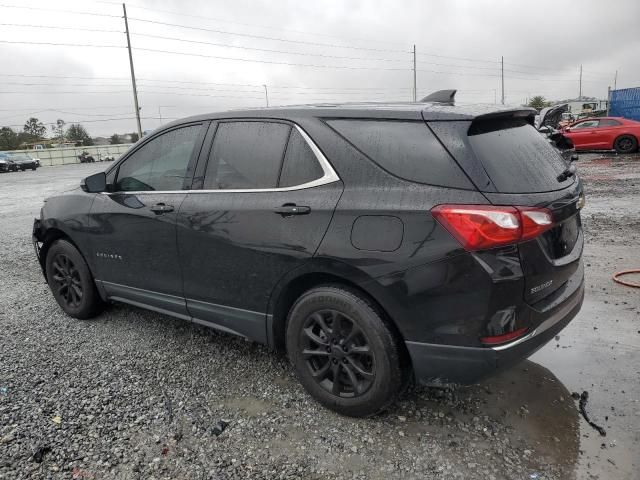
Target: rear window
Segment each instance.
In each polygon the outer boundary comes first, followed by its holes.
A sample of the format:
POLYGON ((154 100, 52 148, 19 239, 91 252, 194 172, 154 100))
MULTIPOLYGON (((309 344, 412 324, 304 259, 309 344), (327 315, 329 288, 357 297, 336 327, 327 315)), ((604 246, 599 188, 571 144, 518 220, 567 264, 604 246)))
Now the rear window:
POLYGON ((465 189, 473 189, 472 185, 461 169, 422 121, 362 120, 329 120, 327 123, 375 163, 393 175, 409 181, 437 186, 465 189))
POLYGON ((563 189, 573 183, 573 176, 561 183, 556 179, 567 167, 559 153, 524 119, 505 119, 472 123, 468 133, 469 143, 475 155, 482 164, 487 174, 500 193, 524 193, 545 192, 563 189))

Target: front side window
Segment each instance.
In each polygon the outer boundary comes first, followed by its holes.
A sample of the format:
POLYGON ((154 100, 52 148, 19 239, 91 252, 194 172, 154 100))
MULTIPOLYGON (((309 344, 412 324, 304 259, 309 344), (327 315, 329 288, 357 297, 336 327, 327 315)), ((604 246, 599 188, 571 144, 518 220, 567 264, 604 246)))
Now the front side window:
POLYGON ((203 189, 267 189, 276 187, 291 128, 288 124, 272 122, 246 121, 220 123, 217 129, 207 165, 203 189))
POLYGON ((115 191, 167 191, 182 190, 188 165, 198 141, 202 125, 193 125, 172 130, 153 139, 136 151, 119 166, 115 187, 115 191))

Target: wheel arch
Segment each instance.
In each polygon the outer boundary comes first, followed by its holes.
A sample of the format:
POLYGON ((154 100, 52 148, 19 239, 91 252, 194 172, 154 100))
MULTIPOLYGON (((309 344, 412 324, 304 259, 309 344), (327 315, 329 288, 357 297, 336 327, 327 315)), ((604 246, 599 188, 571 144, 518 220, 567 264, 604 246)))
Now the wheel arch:
POLYGON ((614 149, 616 148, 616 144, 620 138, 625 137, 631 137, 635 139, 636 143, 636 152, 640 145, 640 136, 635 134, 635 133, 628 131, 623 131, 615 136, 612 143, 611 148, 614 149))
POLYGON ((268 330, 267 335, 270 347, 279 352, 286 352, 285 343, 288 314, 293 304, 301 294, 317 286, 331 284, 337 286, 342 286, 364 297, 378 312, 396 340, 401 354, 401 359, 403 366, 410 366, 410 360, 403 336, 385 306, 381 303, 370 289, 366 288, 369 278, 359 270, 341 262, 314 259, 316 261, 288 276, 280 282, 271 298, 269 305, 267 326, 268 330))
POLYGON ((75 247, 86 262, 87 260, 85 256, 77 245, 67 233, 60 229, 55 227, 50 227, 43 233, 41 241, 42 241, 42 246, 40 247, 38 259, 46 280, 46 260, 48 251, 54 243, 56 241, 62 239, 69 242, 75 247))

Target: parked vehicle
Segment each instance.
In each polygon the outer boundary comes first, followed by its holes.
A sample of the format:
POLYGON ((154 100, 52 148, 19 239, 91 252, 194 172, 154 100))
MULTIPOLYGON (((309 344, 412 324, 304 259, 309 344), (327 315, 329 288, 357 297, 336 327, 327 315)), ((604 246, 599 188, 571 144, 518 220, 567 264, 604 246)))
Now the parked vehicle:
POLYGON ((13 162, 17 170, 26 171, 24 170, 30 169, 35 171, 39 165, 39 160, 37 163, 36 159, 25 153, 7 153, 9 160, 13 162))
POLYGON ((303 386, 322 404, 345 415, 370 416, 388 406, 412 376, 423 385, 469 383, 519 362, 556 336, 578 312, 583 302, 583 235, 579 212, 584 202, 582 182, 554 148, 533 128, 534 109, 493 106, 455 106, 439 103, 314 106, 252 110, 190 117, 164 126, 138 142, 104 172, 85 177, 79 189, 47 199, 32 231, 40 264, 57 302, 68 315, 83 319, 97 315, 108 300, 129 303, 234 334, 286 351, 303 386))
POLYGON ((8 154, 1 152, 0 153, 0 172, 5 172, 14 171, 15 169, 15 165, 9 158, 8 154))
POLYGON ((561 155, 565 161, 570 162, 578 160, 578 155, 572 142, 569 138, 564 136, 561 130, 557 130, 549 126, 541 126, 538 130, 547 140, 561 155))
POLYGON ((79 155, 78 156, 79 161, 80 159, 80 163, 94 163, 95 161, 94 157, 89 154, 88 152, 84 151, 79 155))
POLYGON ((589 118, 576 122, 565 128, 563 132, 564 136, 570 139, 578 150, 615 150, 619 153, 632 153, 638 150, 638 144, 640 137, 640 122, 619 117, 602 117, 598 118, 589 118))

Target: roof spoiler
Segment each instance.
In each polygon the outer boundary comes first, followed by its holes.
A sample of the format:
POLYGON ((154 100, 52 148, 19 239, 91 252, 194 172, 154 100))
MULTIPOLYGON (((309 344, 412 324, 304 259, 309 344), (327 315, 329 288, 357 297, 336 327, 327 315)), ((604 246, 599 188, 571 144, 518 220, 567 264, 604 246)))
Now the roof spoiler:
POLYGON ((449 89, 445 90, 440 90, 432 93, 421 99, 420 102, 429 102, 440 103, 450 105, 454 105, 456 89, 449 89))

